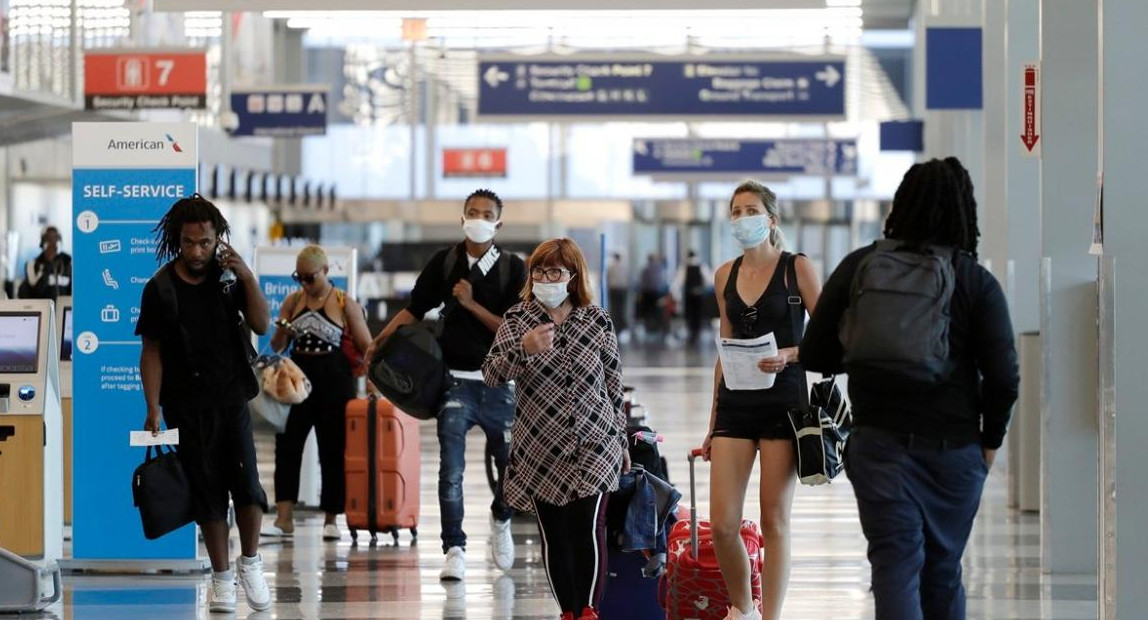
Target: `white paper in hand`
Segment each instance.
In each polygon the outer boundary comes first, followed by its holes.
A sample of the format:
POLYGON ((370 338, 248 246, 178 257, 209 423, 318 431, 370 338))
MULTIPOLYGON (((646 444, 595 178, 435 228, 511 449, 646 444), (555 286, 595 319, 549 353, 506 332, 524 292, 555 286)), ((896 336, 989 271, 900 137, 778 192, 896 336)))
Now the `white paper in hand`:
POLYGON ((179 429, 171 429, 162 431, 155 435, 150 431, 130 431, 130 447, 140 447, 166 445, 175 446, 179 445, 179 429))
POLYGON ((718 338, 719 355, 722 365, 722 370, 726 387, 731 390, 759 390, 772 388, 776 375, 762 372, 757 365, 761 359, 778 356, 778 351, 775 335, 771 332, 757 338, 749 339, 718 338))

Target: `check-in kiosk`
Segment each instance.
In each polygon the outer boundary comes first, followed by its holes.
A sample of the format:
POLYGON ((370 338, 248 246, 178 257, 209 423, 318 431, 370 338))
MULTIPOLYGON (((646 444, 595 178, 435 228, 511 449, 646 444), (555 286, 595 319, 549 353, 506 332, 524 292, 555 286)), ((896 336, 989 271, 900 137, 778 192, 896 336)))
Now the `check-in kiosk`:
POLYGON ((54 309, 53 302, 46 300, 0 300, 0 432, 10 435, 0 446, 0 546, 17 555, 51 566, 61 557, 63 542, 63 443, 59 369, 54 309))
POLYGON ((64 523, 67 527, 72 521, 72 473, 73 419, 72 364, 73 342, 73 310, 71 297, 59 297, 56 302, 57 337, 59 356, 59 367, 63 444, 63 501, 64 523))

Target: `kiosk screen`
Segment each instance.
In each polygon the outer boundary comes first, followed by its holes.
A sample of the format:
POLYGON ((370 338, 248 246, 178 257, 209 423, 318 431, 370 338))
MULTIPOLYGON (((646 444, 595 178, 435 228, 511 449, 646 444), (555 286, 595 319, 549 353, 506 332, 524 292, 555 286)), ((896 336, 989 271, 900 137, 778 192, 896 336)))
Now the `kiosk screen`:
POLYGON ((40 335, 40 313, 0 313, 0 373, 11 374, 28 374, 37 373, 40 335))
POLYGON ((73 316, 72 307, 66 306, 63 310, 63 323, 60 353, 60 362, 68 362, 72 361, 73 345, 73 316))

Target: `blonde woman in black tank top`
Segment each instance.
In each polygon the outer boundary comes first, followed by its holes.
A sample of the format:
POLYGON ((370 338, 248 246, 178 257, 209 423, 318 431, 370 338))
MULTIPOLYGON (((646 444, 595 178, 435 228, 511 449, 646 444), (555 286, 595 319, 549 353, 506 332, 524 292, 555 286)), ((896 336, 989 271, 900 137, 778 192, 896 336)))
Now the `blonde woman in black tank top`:
POLYGON ((310 245, 299 252, 293 277, 301 288, 284 300, 271 345, 278 353, 291 346, 291 357, 312 383, 312 391, 306 400, 292 407, 284 432, 276 435, 275 489, 277 518, 261 532, 266 536, 290 536, 294 533, 293 510, 298 499, 303 449, 313 427, 318 445, 322 481, 320 507, 325 513, 323 540, 333 541, 342 538, 336 522, 338 514, 344 512, 345 494, 344 452, 346 440, 345 407, 356 394, 356 385, 350 361, 342 348, 345 333, 361 354, 368 348, 371 338, 364 315, 358 302, 330 283, 328 258, 320 246, 310 245))
POLYGON ((706 458, 711 461, 710 477, 712 524, 716 554, 732 604, 727 619, 778 619, 788 582, 790 566, 789 522, 796 475, 791 431, 785 412, 807 401, 805 377, 797 356, 801 334, 795 334, 788 297, 789 278, 796 278, 801 301, 792 311, 813 311, 822 287, 811 260, 784 252, 775 193, 759 183, 747 181, 734 190, 729 211, 737 244, 745 251, 742 256, 721 266, 715 274, 715 291, 720 312, 721 337, 750 338, 773 332, 778 340, 779 356, 759 360, 758 369, 776 375, 774 386, 768 390, 730 391, 724 383, 720 360, 715 367, 714 398, 707 435, 703 444, 706 458), (751 598, 749 563, 739 534, 748 483, 755 460, 760 460, 760 511, 766 551, 762 579, 761 610, 751 598))

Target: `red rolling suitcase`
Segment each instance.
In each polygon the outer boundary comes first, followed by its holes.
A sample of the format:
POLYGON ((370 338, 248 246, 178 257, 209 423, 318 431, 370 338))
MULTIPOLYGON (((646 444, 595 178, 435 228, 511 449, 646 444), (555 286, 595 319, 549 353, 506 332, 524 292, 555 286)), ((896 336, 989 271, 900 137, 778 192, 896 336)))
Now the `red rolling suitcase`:
POLYGON ((346 411, 347 436, 345 458, 346 486, 346 517, 352 538, 357 542, 358 529, 368 530, 372 543, 376 542, 378 532, 390 532, 397 544, 400 529, 409 527, 413 539, 417 539, 417 528, 419 512, 419 494, 420 450, 418 421, 395 408, 389 401, 372 395, 365 399, 356 399, 348 403, 346 411))
MULTIPOLYGON (((701 457, 701 449, 690 451, 689 462, 691 506, 690 521, 678 521, 669 533, 667 567, 661 586, 661 593, 668 620, 722 620, 726 616, 730 602, 718 565, 712 537, 711 523, 707 520, 698 520, 696 506, 695 458, 701 457)), ((749 558, 751 579, 751 595, 756 606, 760 604, 762 588, 761 577, 763 558, 763 536, 756 522, 746 519, 741 522, 741 536, 749 558)))

